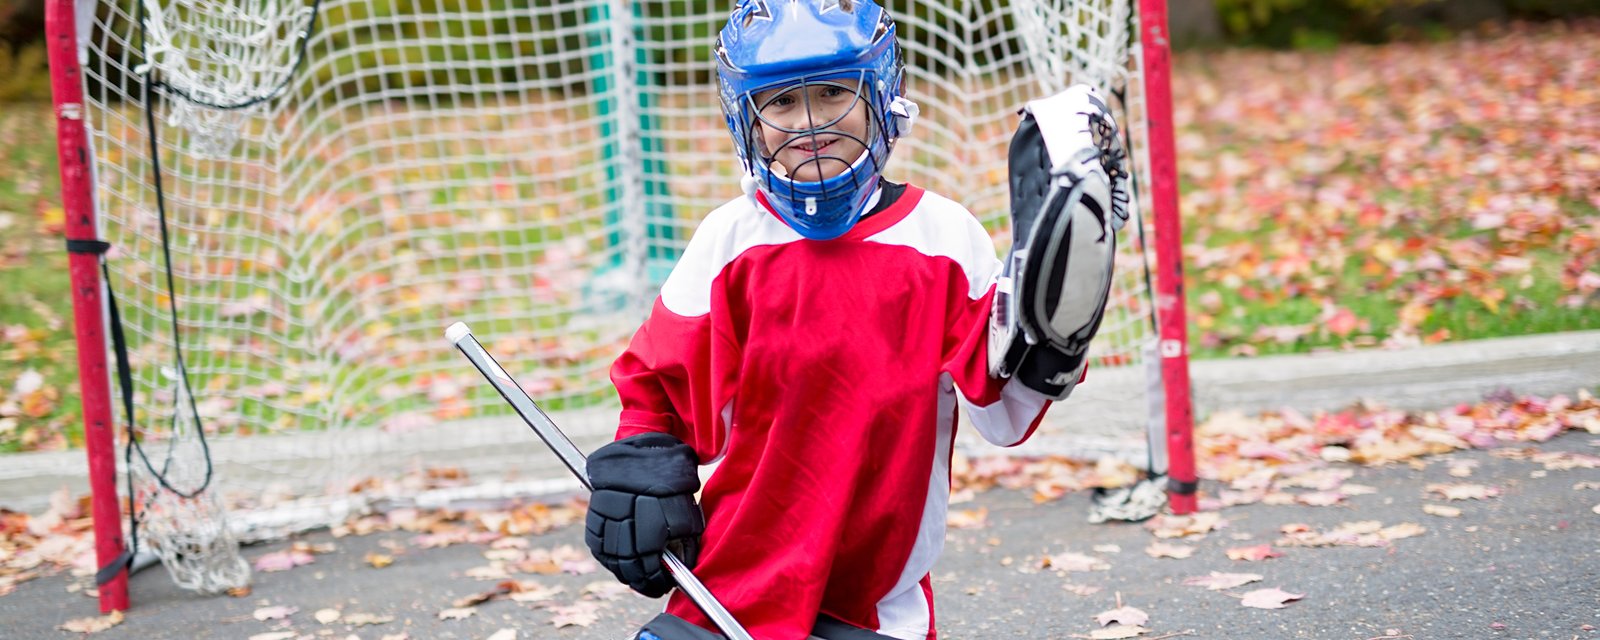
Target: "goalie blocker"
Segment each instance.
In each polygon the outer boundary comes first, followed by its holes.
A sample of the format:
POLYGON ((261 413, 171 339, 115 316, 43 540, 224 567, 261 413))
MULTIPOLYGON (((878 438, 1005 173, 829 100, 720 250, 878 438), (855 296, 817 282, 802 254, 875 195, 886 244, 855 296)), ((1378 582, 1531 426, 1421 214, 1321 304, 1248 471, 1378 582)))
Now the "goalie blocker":
POLYGON ((1083 376, 1087 363, 1088 347, 1103 318, 1112 280, 1116 233, 1126 221, 1128 197, 1124 153, 1115 120, 1098 91, 1087 85, 1075 85, 1056 95, 1027 103, 1010 147, 1009 158, 1013 242, 997 284, 990 329, 990 372, 997 377, 1009 377, 1057 401, 1066 398, 1083 376))

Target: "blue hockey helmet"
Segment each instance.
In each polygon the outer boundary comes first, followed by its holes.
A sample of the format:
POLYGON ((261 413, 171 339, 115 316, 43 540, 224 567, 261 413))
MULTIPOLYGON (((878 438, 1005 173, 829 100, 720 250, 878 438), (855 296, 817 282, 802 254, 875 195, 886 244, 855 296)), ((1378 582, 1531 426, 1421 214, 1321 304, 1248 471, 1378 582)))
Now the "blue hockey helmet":
POLYGON ((901 135, 905 108, 897 104, 901 95, 903 62, 893 18, 872 0, 740 0, 720 34, 715 49, 723 111, 740 160, 774 211, 802 237, 819 240, 836 238, 852 228, 869 207, 895 140, 901 135), (808 125, 795 127, 763 117, 763 109, 796 89, 801 93, 787 102, 803 106, 808 125), (830 97, 846 89, 854 94, 844 112, 816 118, 808 89, 821 85, 830 97), (775 161, 780 150, 800 144, 813 170, 793 170, 775 161), (863 140, 838 125, 860 103, 865 103, 868 126, 863 140), (823 153, 827 141, 845 138, 855 141, 863 151, 857 157, 845 158, 823 153), (782 132, 788 140, 777 149, 768 149, 761 129, 782 132), (845 168, 838 175, 826 176, 822 166, 831 161, 845 168))

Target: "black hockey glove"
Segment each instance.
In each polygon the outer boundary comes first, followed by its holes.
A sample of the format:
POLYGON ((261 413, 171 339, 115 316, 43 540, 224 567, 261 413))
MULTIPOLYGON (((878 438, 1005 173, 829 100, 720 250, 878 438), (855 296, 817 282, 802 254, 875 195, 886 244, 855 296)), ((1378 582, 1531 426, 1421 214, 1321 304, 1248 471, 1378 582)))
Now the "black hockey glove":
POLYGON ((701 487, 697 473, 698 459, 692 448, 670 434, 648 433, 617 440, 600 448, 588 457, 587 472, 593 489, 586 521, 585 541, 594 557, 620 580, 647 597, 656 598, 668 593, 676 584, 662 563, 661 553, 670 548, 691 568, 696 562, 705 521, 693 494, 701 487))

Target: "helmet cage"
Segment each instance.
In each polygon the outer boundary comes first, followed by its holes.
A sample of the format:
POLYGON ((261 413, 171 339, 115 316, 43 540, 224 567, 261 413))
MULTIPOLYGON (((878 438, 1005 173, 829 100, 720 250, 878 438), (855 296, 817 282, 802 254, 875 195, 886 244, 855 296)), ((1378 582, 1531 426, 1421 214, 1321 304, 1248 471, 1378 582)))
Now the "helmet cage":
POLYGON ((792 173, 774 159, 778 154, 789 148, 809 144, 815 148, 821 135, 833 135, 855 142, 864 150, 871 149, 871 140, 876 139, 880 127, 870 104, 865 105, 867 111, 865 139, 837 127, 852 114, 857 106, 870 102, 862 99, 859 87, 849 87, 839 78, 809 80, 802 78, 800 82, 775 91, 757 104, 757 96, 767 90, 750 94, 748 98, 750 111, 759 127, 750 127, 746 144, 752 147, 746 151, 753 158, 758 158, 776 175, 798 179, 809 171, 820 180, 825 171, 824 161, 838 162, 848 169, 860 158, 846 158, 836 155, 817 154, 804 160, 792 173), (767 115, 767 108, 781 99, 792 98, 797 92, 804 117, 799 119, 810 124, 806 127, 794 128, 786 127, 767 115), (820 86, 850 92, 850 102, 842 107, 819 107, 813 104, 811 88, 820 86), (789 138, 776 149, 768 149, 763 133, 771 131, 788 134, 789 138), (818 124, 818 111, 830 119, 818 124))
POLYGON ((884 164, 893 148, 894 139, 884 133, 891 129, 882 103, 883 92, 877 91, 875 74, 867 68, 796 77, 758 87, 737 96, 737 107, 728 109, 742 161, 767 197, 768 204, 800 234, 812 239, 828 239, 843 234, 859 220, 877 186, 884 164), (788 149, 806 144, 816 148, 825 135, 828 139, 854 141, 863 150, 857 157, 848 158, 824 151, 805 159, 792 169, 777 162, 777 155, 788 149), (815 104, 812 89, 819 86, 851 92, 849 104, 829 106, 815 104), (782 97, 796 100, 802 112, 782 123, 762 113, 782 97), (839 125, 859 108, 866 109, 866 131, 855 133, 846 131, 839 125), (763 132, 777 131, 786 134, 786 140, 774 149, 768 149, 763 132), (835 162, 845 168, 836 175, 826 176, 835 162))

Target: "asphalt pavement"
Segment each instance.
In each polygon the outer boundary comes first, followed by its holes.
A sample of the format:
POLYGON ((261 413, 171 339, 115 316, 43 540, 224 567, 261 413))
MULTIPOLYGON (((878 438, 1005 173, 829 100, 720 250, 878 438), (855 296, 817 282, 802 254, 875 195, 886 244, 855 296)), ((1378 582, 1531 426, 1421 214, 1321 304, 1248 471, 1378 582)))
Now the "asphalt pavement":
MULTIPOLYGON (((1158 538, 1139 524, 1086 524, 1087 495, 1081 493, 1038 505, 1024 492, 994 489, 954 509, 987 512, 984 526, 952 531, 933 581, 940 628, 945 639, 1093 637, 1097 614, 1125 605, 1148 614, 1143 637, 1373 639, 1519 638, 1600 639, 1600 500, 1600 469, 1548 470, 1532 461, 1470 451, 1423 459, 1419 464, 1353 468, 1352 482, 1377 489, 1331 507, 1253 504, 1220 510, 1225 526, 1187 544, 1196 550, 1186 559, 1154 558, 1144 550, 1158 538), (1425 532, 1381 547, 1300 547, 1276 545, 1285 525, 1302 524, 1321 531, 1355 521, 1421 525, 1425 532), (1499 497, 1450 503, 1463 511, 1454 519, 1423 513, 1427 484, 1455 481, 1448 469, 1464 459, 1478 462, 1472 481, 1498 487, 1499 497), (1182 583, 1213 572, 1259 574, 1262 580, 1223 592, 1182 583), (1243 607, 1239 596, 1259 588, 1277 588, 1303 597, 1272 610, 1243 607), (1067 573, 1043 567, 1045 558, 1069 553, 1093 557, 1104 567, 1067 573), (1227 549, 1271 543, 1284 555, 1259 561, 1230 560, 1227 549)), ((276 632, 309 638, 488 638, 504 629, 517 630, 516 638, 621 638, 659 609, 660 603, 626 593, 606 601, 582 595, 586 586, 607 580, 603 573, 515 576, 560 591, 541 601, 491 600, 464 619, 440 619, 457 600, 492 589, 500 579, 479 575, 494 550, 487 544, 462 544, 427 550, 415 548, 416 533, 394 532, 336 538, 324 531, 298 537, 298 542, 335 547, 312 563, 282 572, 258 572, 249 597, 200 597, 176 588, 162 570, 140 571, 132 580, 133 607, 121 624, 93 635, 100 639, 246 639, 276 632), (580 599, 597 602, 592 623, 559 628, 552 623, 580 599), (373 568, 367 554, 389 554, 396 547, 409 547, 385 568, 373 568), (285 618, 261 621, 254 613, 278 605, 298 610, 285 618), (341 620, 325 624, 315 618, 326 608, 341 612, 341 620), (347 623, 365 613, 387 622, 358 626, 347 623)), ((56 628, 69 620, 97 614, 96 600, 73 590, 73 579, 62 575, 28 581, 0 600, 0 638, 65 638, 77 635, 56 628)), ((1538 447, 1542 450, 1600 454, 1600 436, 1572 431, 1538 447)), ((581 547, 581 530, 571 526, 527 538, 530 548, 581 547)), ((289 547, 285 541, 245 549, 251 560, 289 547)))

